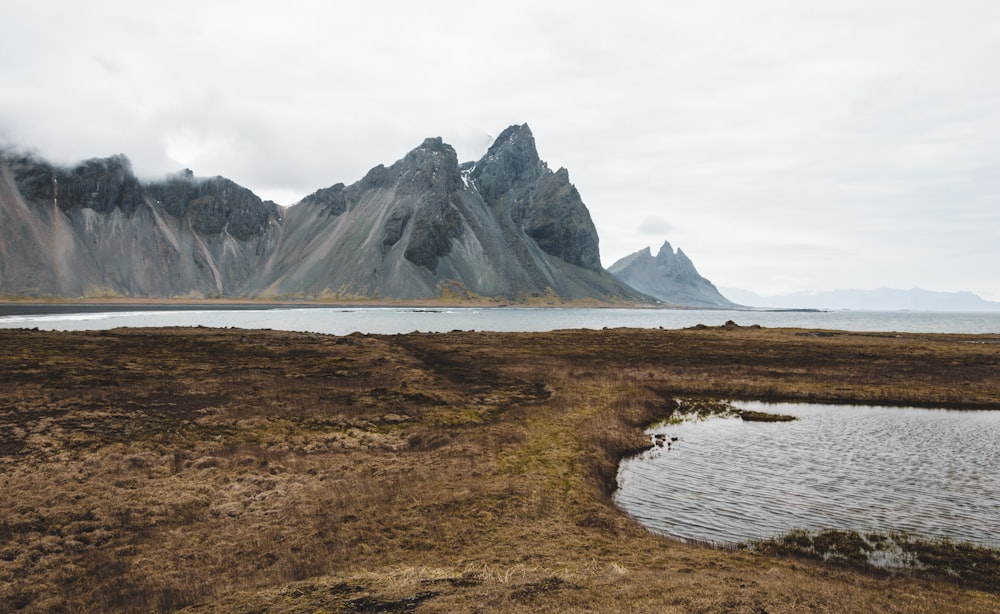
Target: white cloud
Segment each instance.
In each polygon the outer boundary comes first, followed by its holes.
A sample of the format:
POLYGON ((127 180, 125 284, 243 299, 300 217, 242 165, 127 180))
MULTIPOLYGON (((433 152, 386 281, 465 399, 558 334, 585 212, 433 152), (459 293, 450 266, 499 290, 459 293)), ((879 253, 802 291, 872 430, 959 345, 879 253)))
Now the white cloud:
POLYGON ((668 221, 660 216, 651 215, 644 218, 637 228, 637 233, 641 235, 658 235, 663 236, 671 233, 674 229, 673 225, 668 221))

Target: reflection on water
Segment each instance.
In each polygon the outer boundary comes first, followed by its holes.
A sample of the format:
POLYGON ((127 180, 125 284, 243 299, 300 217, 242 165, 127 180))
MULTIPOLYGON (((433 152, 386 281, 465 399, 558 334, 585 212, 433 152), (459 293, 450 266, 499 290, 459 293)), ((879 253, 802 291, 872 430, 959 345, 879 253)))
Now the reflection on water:
POLYGON ((904 531, 930 537, 942 537, 997 546, 1000 509, 1000 411, 964 411, 781 404, 738 403, 742 408, 796 415, 800 420, 783 423, 744 422, 737 418, 719 418, 658 427, 649 431, 679 438, 668 448, 656 448, 626 461, 620 466, 617 503, 651 530, 677 538, 729 543, 776 536, 793 528, 904 531))

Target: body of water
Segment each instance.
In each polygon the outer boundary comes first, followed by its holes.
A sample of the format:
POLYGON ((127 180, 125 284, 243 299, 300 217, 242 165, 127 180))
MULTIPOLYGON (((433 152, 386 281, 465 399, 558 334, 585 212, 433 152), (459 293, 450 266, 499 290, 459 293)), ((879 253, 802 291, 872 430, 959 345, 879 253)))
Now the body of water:
POLYGON ((574 328, 596 329, 621 327, 678 329, 697 325, 720 326, 730 319, 741 326, 787 327, 859 331, 969 333, 1000 333, 1000 312, 950 312, 860 311, 792 312, 646 309, 540 308, 340 308, 314 307, 292 308, 228 308, 224 306, 144 307, 55 305, 49 308, 60 313, 44 313, 45 306, 31 309, 14 304, 0 309, 0 328, 37 328, 47 330, 95 330, 122 327, 186 326, 262 328, 344 335, 352 332, 391 334, 413 332, 447 332, 453 330, 513 331, 535 332, 574 328))
POLYGON ((1000 411, 967 411, 788 404, 738 403, 743 408, 797 416, 797 421, 779 423, 745 422, 737 418, 718 418, 657 427, 649 432, 678 438, 668 447, 654 449, 621 463, 616 503, 654 532, 685 540, 701 540, 726 544, 776 536, 794 528, 891 532, 898 531, 1000 547, 1000 477, 995 470, 1000 464, 1000 411))

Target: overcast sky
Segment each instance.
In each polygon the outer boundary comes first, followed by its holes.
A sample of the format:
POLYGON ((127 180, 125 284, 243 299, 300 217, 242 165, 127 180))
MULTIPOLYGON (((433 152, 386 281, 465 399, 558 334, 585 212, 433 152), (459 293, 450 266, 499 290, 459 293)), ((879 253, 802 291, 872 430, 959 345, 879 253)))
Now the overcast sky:
POLYGON ((665 240, 684 251, 717 286, 745 288, 763 293, 889 286, 947 291, 971 290, 990 300, 1000 300, 1000 3, 995 0, 789 0, 558 2, 303 2, 146 2, 0 0, 0 143, 29 147, 56 164, 124 152, 142 177, 156 177, 188 166, 199 176, 223 175, 284 206, 335 182, 353 183, 378 163, 392 163, 429 136, 440 136, 457 149, 461 161, 478 159, 498 133, 512 123, 529 123, 543 161, 568 170, 599 230, 604 266, 649 245, 655 253, 665 240))

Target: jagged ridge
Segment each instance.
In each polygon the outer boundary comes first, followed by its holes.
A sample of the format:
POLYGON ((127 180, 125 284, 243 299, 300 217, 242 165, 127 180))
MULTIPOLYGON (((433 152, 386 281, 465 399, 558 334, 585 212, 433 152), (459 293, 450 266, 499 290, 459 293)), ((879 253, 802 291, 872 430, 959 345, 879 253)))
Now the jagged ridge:
POLYGON ((127 296, 314 297, 435 298, 445 289, 474 295, 511 298, 556 295, 566 299, 647 300, 603 270, 600 264, 597 233, 586 208, 564 169, 553 172, 539 159, 530 129, 523 124, 506 129, 481 160, 460 165, 454 149, 439 138, 430 138, 389 167, 378 165, 352 186, 340 183, 317 191, 286 210, 221 177, 198 179, 188 170, 155 183, 137 181, 125 156, 89 160, 72 169, 61 169, 28 157, 6 154, 0 161, 0 233, 0 293, 21 296, 112 294, 127 296))
POLYGON ((108 294, 135 297, 202 296, 239 296, 247 291, 246 281, 268 256, 280 229, 282 210, 275 203, 262 201, 250 191, 222 177, 201 180, 186 172, 159 183, 142 184, 135 176, 125 155, 89 160, 71 169, 58 168, 30 157, 5 155, 0 160, 0 292, 9 296, 50 296, 75 297, 108 294))
POLYGON ((739 307, 725 298, 711 282, 699 274, 690 259, 679 249, 675 253, 669 242, 664 242, 657 255, 653 257, 648 247, 622 258, 609 267, 608 271, 637 290, 654 297, 668 304, 698 307, 723 308, 739 307))

